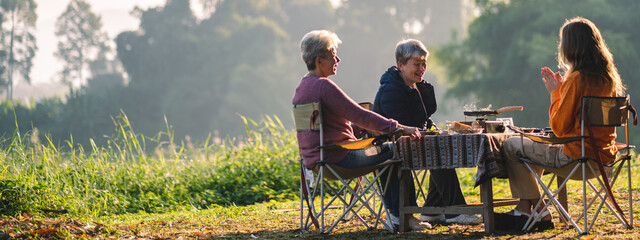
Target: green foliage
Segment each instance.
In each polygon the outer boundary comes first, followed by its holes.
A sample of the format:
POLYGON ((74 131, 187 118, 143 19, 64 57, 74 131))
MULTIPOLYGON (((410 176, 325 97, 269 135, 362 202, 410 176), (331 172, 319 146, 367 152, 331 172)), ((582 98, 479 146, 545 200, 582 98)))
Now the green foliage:
POLYGON ((99 52, 106 47, 107 35, 101 31, 102 25, 101 18, 91 11, 91 5, 83 0, 73 0, 68 3, 66 10, 56 19, 56 29, 55 34, 59 39, 55 56, 63 62, 63 68, 60 73, 61 80, 66 83, 70 84, 74 81, 79 81, 84 84, 85 78, 82 74, 90 60, 94 59, 99 52))
POLYGON ((42 186, 35 186, 29 189, 25 189, 20 187, 14 180, 0 180, 0 213, 3 213, 5 215, 15 215, 22 211, 29 211, 33 210, 29 203, 28 199, 37 197, 41 192, 42 186))
MULTIPOLYGON (((25 105, 19 101, 5 101, 0 103, 0 129, 2 129, 2 138, 11 138, 16 132, 21 133, 25 133, 33 129, 32 126, 38 123, 29 122, 29 120, 34 119, 34 117, 38 117, 45 121, 49 116, 44 116, 40 115, 34 116, 35 111, 31 108, 25 105)), ((42 104, 38 104, 38 105, 41 110, 43 106, 48 105, 54 101, 52 98, 51 101, 43 101, 42 104)))
POLYGON ((37 50, 36 41, 34 34, 36 19, 37 19, 36 10, 37 5, 34 0, 0 0, 0 32, 2 32, 0 39, 0 48, 3 49, 0 54, 0 62, 2 62, 0 69, 0 83, 6 87, 6 99, 12 99, 14 78, 20 79, 27 83, 31 82, 30 74, 33 63, 33 59, 37 50), (4 72, 8 73, 5 78, 4 72))
MULTIPOLYGON (((640 8, 640 2, 627 0, 623 1, 595 0, 585 1, 514 0, 510 1, 477 1, 483 13, 470 24, 467 37, 457 42, 453 42, 438 49, 434 54, 445 67, 449 83, 452 87, 448 93, 449 97, 463 99, 468 104, 476 103, 477 107, 523 105, 526 111, 513 114, 517 125, 544 127, 548 125, 548 115, 549 97, 540 79, 540 68, 547 66, 558 71, 556 58, 558 37, 558 32, 565 20, 578 16, 586 17, 591 20, 598 26, 613 54, 617 66, 634 104, 640 103, 635 96, 639 94, 640 85, 634 79, 640 78, 640 70, 637 66, 639 49, 632 43, 640 41, 640 32, 631 30, 630 23, 640 21, 637 12, 640 8)), ((633 143, 639 140, 640 129, 632 128, 633 143)))
POLYGON ((135 122, 146 122, 139 128, 142 133, 153 133, 163 126, 162 116, 175 124, 176 134, 180 139, 187 135, 202 140, 208 132, 219 129, 225 134, 240 135, 242 128, 234 123, 239 121, 238 114, 256 118, 266 114, 289 115, 290 98, 283 96, 273 96, 274 92, 292 92, 300 75, 289 67, 299 61, 295 40, 289 37, 286 27, 301 21, 283 10, 298 7, 312 8, 317 5, 329 6, 327 2, 316 1, 308 3, 284 1, 280 4, 263 4, 259 1, 218 1, 214 15, 197 22, 190 10, 188 1, 167 1, 167 6, 140 11, 142 31, 121 33, 116 39, 119 57, 130 79, 127 89, 129 97, 122 107, 135 122))
POLYGON ((297 145, 292 131, 284 129, 279 119, 268 117, 259 123, 247 119, 247 139, 220 139, 212 136, 202 143, 192 143, 188 140, 175 143, 171 125, 167 127, 167 131, 150 137, 135 133, 131 124, 125 115, 114 120, 116 127, 103 147, 96 145, 94 141, 84 147, 70 140, 61 145, 53 144, 48 138, 42 143, 33 138, 33 132, 24 135, 16 134, 0 143, 0 193, 0 202, 9 204, 0 210, 2 215, 12 215, 20 211, 37 211, 43 209, 65 209, 74 214, 89 216, 102 216, 112 214, 144 212, 164 212, 188 209, 203 209, 218 205, 243 205, 272 200, 292 199, 297 191, 296 165, 297 145))
POLYGON ((280 116, 286 126, 291 126, 291 97, 299 80, 307 71, 300 58, 299 42, 304 33, 314 29, 329 29, 337 32, 344 41, 339 54, 342 59, 339 74, 332 78, 356 101, 372 101, 378 85, 378 79, 385 69, 394 64, 393 51, 395 44, 404 37, 414 37, 430 41, 435 34, 426 34, 431 30, 448 24, 435 24, 442 19, 458 19, 455 14, 448 18, 435 11, 431 14, 429 9, 438 4, 456 7, 459 3, 438 3, 434 0, 426 1, 368 1, 356 0, 344 1, 336 8, 327 0, 269 0, 244 0, 228 1, 202 0, 208 7, 203 18, 195 18, 188 1, 170 0, 164 6, 147 9, 134 9, 133 15, 140 18, 140 29, 121 33, 115 40, 118 59, 125 74, 121 73, 119 64, 113 61, 103 35, 100 31, 100 17, 90 11, 90 6, 86 1, 74 0, 58 19, 56 29, 59 40, 58 56, 65 61, 63 73, 70 81, 79 78, 88 80, 86 85, 69 93, 61 104, 41 111, 30 109, 32 117, 55 116, 59 118, 32 119, 19 117, 18 124, 26 129, 37 128, 44 135, 48 134, 54 142, 62 142, 74 137, 76 143, 88 144, 91 137, 99 145, 104 144, 111 129, 110 117, 118 115, 122 109, 136 125, 137 132, 151 135, 163 130, 165 118, 174 125, 176 139, 183 139, 188 136, 196 140, 204 140, 209 133, 217 130, 224 136, 235 136, 243 134, 240 115, 256 119, 268 114, 280 116), (427 24, 427 16, 434 17, 433 23, 420 34, 406 33, 405 25, 414 23, 427 24), (88 67, 92 76, 82 77, 78 75, 88 67), (75 49, 72 43, 82 45, 75 49))

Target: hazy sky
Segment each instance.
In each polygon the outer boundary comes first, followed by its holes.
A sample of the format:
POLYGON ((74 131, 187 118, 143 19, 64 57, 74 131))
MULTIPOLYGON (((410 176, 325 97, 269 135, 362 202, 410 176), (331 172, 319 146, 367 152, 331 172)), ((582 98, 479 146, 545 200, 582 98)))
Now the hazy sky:
MULTIPOLYGON (((54 33, 55 29, 55 22, 58 16, 62 14, 70 0, 36 0, 38 17, 36 29, 37 44, 39 49, 34 60, 34 66, 31 73, 32 83, 35 85, 39 83, 52 81, 52 79, 56 73, 61 68, 53 54, 56 50, 57 40, 54 33)), ((92 11, 102 17, 103 31, 106 31, 111 39, 115 38, 120 32, 127 30, 133 30, 137 29, 139 23, 139 19, 132 17, 129 13, 136 5, 144 9, 163 5, 166 0, 86 0, 92 5, 92 11)))

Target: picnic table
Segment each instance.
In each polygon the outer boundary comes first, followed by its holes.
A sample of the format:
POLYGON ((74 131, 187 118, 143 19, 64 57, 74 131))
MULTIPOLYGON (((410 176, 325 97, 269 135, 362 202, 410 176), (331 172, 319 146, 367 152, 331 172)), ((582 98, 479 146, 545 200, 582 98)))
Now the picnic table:
MULTIPOLYGON (((495 230, 493 212, 493 208, 502 206, 515 205, 518 201, 514 199, 493 199, 492 178, 497 177, 506 177, 506 170, 503 166, 503 162, 500 152, 502 145, 506 139, 515 135, 508 133, 482 133, 474 134, 424 135, 420 138, 414 139, 404 136, 397 140, 394 157, 401 160, 400 210, 400 232, 409 231, 408 221, 412 214, 416 213, 427 214, 482 214, 486 233, 491 233, 495 230), (477 167, 475 186, 480 186, 481 204, 458 205, 445 207, 427 207, 409 206, 406 202, 409 197, 408 186, 417 176, 417 172, 432 169, 471 168, 477 167)), ((417 184, 416 190, 425 196, 422 184, 417 184)))

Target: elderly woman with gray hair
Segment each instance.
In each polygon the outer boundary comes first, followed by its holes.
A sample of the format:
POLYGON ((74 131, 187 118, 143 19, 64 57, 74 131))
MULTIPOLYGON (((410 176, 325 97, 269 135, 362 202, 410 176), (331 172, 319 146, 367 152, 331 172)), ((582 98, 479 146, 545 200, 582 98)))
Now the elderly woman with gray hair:
MULTIPOLYGON (((324 131, 324 145, 341 143, 358 140, 354 133, 362 129, 375 133, 391 132, 399 128, 403 128, 403 134, 413 137, 420 137, 419 128, 400 124, 395 120, 386 118, 376 113, 363 108, 349 97, 328 77, 336 74, 337 67, 340 59, 337 55, 337 46, 342 42, 335 33, 325 30, 314 30, 304 35, 300 44, 302 59, 306 65, 308 72, 299 82, 292 99, 293 104, 299 104, 313 102, 320 102, 322 106, 324 131)), ((392 144, 385 144, 380 154, 370 155, 363 150, 338 150, 326 151, 324 155, 325 161, 336 164, 344 168, 360 168, 375 165, 393 157, 392 144)), ((308 168, 312 168, 320 160, 319 151, 316 147, 321 145, 318 132, 312 131, 298 131, 297 136, 300 153, 303 159, 303 165, 308 168)), ((384 200, 386 206, 391 209, 398 209, 397 201, 390 201, 391 196, 387 194, 384 200)), ((414 223, 414 227, 430 227, 430 225, 414 223)), ((398 185, 390 185, 388 189, 398 189, 398 185)), ((398 217, 393 223, 398 226, 398 217)))
MULTIPOLYGON (((422 79, 427 69, 427 60, 429 53, 421 41, 413 39, 408 39, 397 42, 395 55, 396 65, 389 68, 382 76, 380 80, 381 85, 375 98, 373 110, 383 116, 396 120, 402 124, 410 126, 429 129, 433 124, 430 118, 437 108, 434 90, 434 86, 422 79)), ((430 171, 428 192, 425 202, 425 206, 436 207, 442 207, 462 204, 466 204, 455 169, 439 169, 430 171)), ((464 224, 477 224, 482 220, 479 216, 462 214, 458 215, 422 215, 420 220, 432 222, 440 222, 464 224)), ((397 177, 391 177, 391 182, 398 181, 397 177)))

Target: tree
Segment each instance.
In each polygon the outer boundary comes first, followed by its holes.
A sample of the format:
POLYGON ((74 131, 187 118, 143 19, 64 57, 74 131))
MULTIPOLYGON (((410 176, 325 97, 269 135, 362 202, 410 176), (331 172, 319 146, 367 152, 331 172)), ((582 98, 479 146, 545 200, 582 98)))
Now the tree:
MULTIPOLYGON (((127 87, 127 101, 122 107, 132 122, 145 122, 135 128, 146 134, 154 134, 164 129, 164 116, 168 117, 171 124, 181 125, 183 122, 179 116, 168 115, 166 103, 174 91, 185 88, 191 89, 193 93, 185 95, 190 98, 194 98, 209 96, 204 91, 209 86, 189 84, 194 78, 203 79, 199 72, 210 67, 200 60, 209 49, 198 48, 203 41, 217 41, 213 39, 201 39, 194 35, 193 27, 197 22, 191 11, 189 1, 169 0, 164 7, 158 7, 145 10, 139 9, 134 10, 134 14, 140 17, 140 31, 121 32, 116 38, 117 54, 129 79, 127 87)), ((192 104, 184 104, 184 97, 173 100, 179 109, 190 109, 196 106, 192 104)), ((194 121, 206 121, 204 117, 186 116, 181 117, 194 121)), ((195 128, 203 124, 193 124, 195 128)), ((204 114, 210 114, 203 110, 204 114)))
MULTIPOLYGON (((343 0, 336 10, 337 22, 336 33, 344 41, 337 53, 344 60, 340 64, 337 75, 333 77, 348 95, 357 101, 373 101, 379 85, 380 77, 389 66, 396 65, 394 55, 396 43, 402 39, 413 38, 420 40, 430 49, 441 37, 432 35, 436 33, 449 32, 448 28, 457 29, 461 22, 439 22, 439 26, 432 26, 430 18, 434 15, 438 17, 444 17, 443 15, 457 16, 458 12, 440 10, 445 9, 459 9, 461 1, 407 0, 343 0)), ((436 83, 434 76, 428 75, 424 78, 432 83, 436 83)), ((426 74, 432 74, 429 70, 426 74)))
POLYGON ((88 93, 94 94, 103 97, 114 87, 124 87, 124 79, 122 75, 122 68, 119 61, 116 59, 112 59, 109 57, 111 50, 110 48, 103 48, 98 54, 95 59, 89 62, 89 69, 92 77, 88 79, 86 87, 88 93))
POLYGON ((0 69, 0 73, 6 71, 7 75, 6 79, 2 79, 2 84, 6 85, 6 94, 7 99, 11 99, 13 94, 13 88, 15 73, 20 73, 19 77, 29 84, 31 80, 29 75, 33 64, 32 61, 37 49, 36 40, 33 33, 37 16, 35 10, 37 5, 34 0, 1 0, 0 4, 2 19, 1 24, 2 36, 0 40, 0 45, 3 49, 1 54, 3 61, 6 61, 6 69, 0 69))
MULTIPOLYGON (((629 87, 627 92, 633 96, 637 95, 640 86, 637 80, 640 76, 640 69, 635 66, 639 60, 640 49, 636 43, 640 41, 640 33, 632 24, 640 21, 640 17, 637 13, 640 8, 640 2, 631 0, 598 0, 582 1, 520 0, 502 1, 478 0, 477 2, 483 13, 469 25, 468 37, 440 48, 435 55, 447 70, 448 81, 452 86, 448 96, 455 98, 461 98, 476 102, 479 107, 491 105, 495 107, 514 105, 523 105, 526 111, 516 114, 515 123, 522 126, 533 126, 544 127, 548 125, 549 96, 540 79, 540 68, 547 66, 558 72, 556 56, 559 30, 565 20, 578 16, 586 17, 597 25, 615 58, 615 63, 625 84, 629 87)), ((636 127, 631 131, 640 132, 636 127)))
POLYGON ((221 129, 224 134, 240 135, 244 128, 238 114, 253 118, 261 117, 267 114, 290 114, 290 96, 304 69, 299 58, 298 42, 303 33, 298 23, 305 22, 319 28, 330 19, 325 14, 332 12, 328 1, 316 1, 302 2, 289 0, 271 1, 267 4, 261 0, 215 1, 215 12, 209 17, 197 22, 190 9, 189 1, 169 0, 164 7, 137 12, 141 18, 141 31, 121 33, 116 39, 118 54, 130 79, 128 90, 140 100, 127 104, 125 111, 133 122, 145 122, 144 126, 136 127, 146 133, 156 133, 164 127, 164 115, 174 127, 177 136, 190 135, 196 139, 204 137, 215 129, 221 129), (294 33, 300 35, 293 38, 289 37, 289 30, 295 28, 294 33), (313 12, 314 17, 305 16, 303 12, 313 12), (290 66, 297 64, 301 67, 294 69, 290 66))
POLYGON ((299 45, 300 38, 307 32, 313 29, 323 29, 335 25, 334 10, 327 0, 300 1, 290 0, 272 0, 267 2, 258 0, 237 0, 235 1, 223 1, 216 6, 216 11, 212 17, 203 21, 199 27, 203 39, 218 38, 219 42, 210 41, 204 42, 203 49, 211 49, 207 58, 212 67, 208 69, 211 73, 203 76, 216 76, 208 81, 216 97, 207 101, 213 108, 213 117, 209 124, 209 129, 220 129, 225 134, 240 135, 246 129, 240 123, 240 115, 255 119, 262 118, 266 113, 280 116, 286 124, 292 122, 289 117, 291 109, 291 96, 300 78, 306 71, 300 58, 299 45), (216 56, 227 56, 223 62, 216 61, 216 56), (233 29, 232 34, 224 34, 233 29))
POLYGON ((54 55, 65 63, 60 73, 62 81, 70 85, 76 80, 83 85, 86 77, 84 73, 89 62, 96 58, 101 49, 104 49, 108 39, 107 34, 101 31, 102 25, 100 17, 92 12, 90 4, 83 0, 71 0, 66 9, 58 18, 56 22, 56 28, 55 35, 59 38, 58 45, 58 50, 54 55))
POLYGON ((344 59, 335 80, 348 79, 338 84, 352 96, 358 101, 366 100, 371 101, 379 85, 378 80, 385 69, 394 63, 393 55, 395 44, 405 36, 419 36, 405 29, 405 25, 424 21, 429 12, 425 9, 437 5, 434 1, 397 0, 393 1, 372 1, 354 0, 344 1, 339 9, 334 8, 329 0, 309 0, 305 1, 287 0, 261 0, 207 1, 210 16, 197 20, 192 14, 188 1, 169 0, 164 7, 134 11, 141 19, 140 31, 125 32, 116 37, 118 55, 130 80, 127 88, 135 99, 124 108, 132 122, 144 122, 143 133, 154 133, 164 128, 164 115, 174 127, 177 137, 188 133, 193 137, 218 129, 225 134, 237 135, 243 133, 244 127, 240 122, 239 114, 254 119, 270 114, 279 115, 285 124, 290 123, 291 96, 299 80, 307 71, 300 58, 299 41, 304 34, 315 29, 330 29, 336 31, 344 41, 339 54, 344 59))

